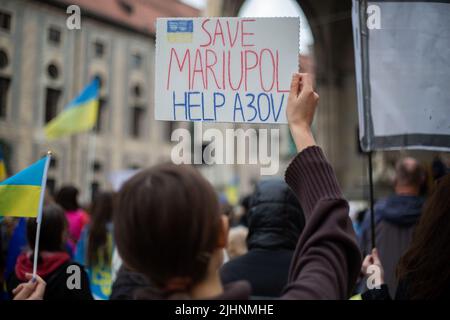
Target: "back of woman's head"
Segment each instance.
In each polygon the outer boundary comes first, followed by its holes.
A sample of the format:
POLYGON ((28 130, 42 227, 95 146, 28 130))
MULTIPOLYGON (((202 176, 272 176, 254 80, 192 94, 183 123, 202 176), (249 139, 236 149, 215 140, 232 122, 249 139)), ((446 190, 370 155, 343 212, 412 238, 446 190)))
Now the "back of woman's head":
POLYGON ((77 188, 69 185, 70 186, 63 186, 58 192, 56 196, 56 201, 64 210, 69 211, 73 211, 79 209, 78 198, 77 200, 78 194, 79 192, 77 188))
POLYGON ((113 200, 114 192, 102 192, 95 196, 92 202, 90 210, 91 222, 89 230, 89 235, 87 257, 88 264, 92 266, 99 263, 111 264, 111 250, 113 249, 108 247, 108 224, 111 223, 113 208, 113 200))
POLYGON ((204 179, 198 171, 191 167, 183 165, 164 164, 142 171, 125 183, 118 195, 114 213, 114 229, 118 250, 126 265, 132 269, 146 275, 155 285, 161 289, 169 291, 172 284, 181 279, 193 286, 206 276, 211 254, 217 249, 218 240, 221 227, 221 219, 217 197, 214 190, 208 181, 204 179))
MULTIPOLYGON (((43 207, 39 244, 39 251, 49 251, 53 252, 58 251, 64 251, 64 234, 66 230, 67 222, 63 209, 59 205, 52 203, 43 207)), ((35 244, 37 223, 36 224, 36 219, 28 219, 27 224, 27 237, 30 247, 33 248, 35 244)))
POLYGON ((450 284, 450 275, 449 271, 450 261, 450 253, 449 249, 450 237, 450 173, 438 180, 437 186, 426 202, 421 217, 417 226, 410 246, 408 250, 400 260, 398 268, 398 279, 407 279, 408 289, 408 294, 414 299, 429 299, 438 298, 445 290, 449 290, 450 284))

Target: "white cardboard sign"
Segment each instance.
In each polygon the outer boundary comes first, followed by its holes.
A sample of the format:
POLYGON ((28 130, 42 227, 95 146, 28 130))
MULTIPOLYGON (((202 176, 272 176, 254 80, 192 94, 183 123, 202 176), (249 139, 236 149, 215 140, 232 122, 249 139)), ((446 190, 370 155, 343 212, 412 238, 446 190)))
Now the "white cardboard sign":
POLYGON ((156 120, 256 123, 286 123, 286 116, 285 112, 291 75, 298 70, 299 40, 299 18, 157 18, 156 50, 155 115, 156 120))

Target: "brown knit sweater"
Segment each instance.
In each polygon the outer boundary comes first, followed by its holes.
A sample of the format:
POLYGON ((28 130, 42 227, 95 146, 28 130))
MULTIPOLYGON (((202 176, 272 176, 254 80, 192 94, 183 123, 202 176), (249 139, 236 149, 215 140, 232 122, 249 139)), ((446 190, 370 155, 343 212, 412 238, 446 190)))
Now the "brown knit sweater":
POLYGON ((297 195, 305 214, 306 224, 296 248, 291 265, 288 284, 284 290, 283 299, 348 299, 361 269, 361 256, 352 225, 348 215, 349 210, 347 201, 344 199, 333 170, 319 147, 315 146, 306 149, 297 155, 286 170, 285 179, 288 184, 297 195))

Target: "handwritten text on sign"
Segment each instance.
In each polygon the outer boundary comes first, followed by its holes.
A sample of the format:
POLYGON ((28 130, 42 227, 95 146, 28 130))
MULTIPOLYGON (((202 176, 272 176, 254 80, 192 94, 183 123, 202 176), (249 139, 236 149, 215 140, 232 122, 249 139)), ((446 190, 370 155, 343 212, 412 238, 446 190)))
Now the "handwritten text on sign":
POLYGON ((299 36, 299 18, 195 18, 191 19, 161 18, 157 20, 156 59, 155 114, 156 120, 274 123, 286 123, 285 109, 291 76, 298 68, 299 36))

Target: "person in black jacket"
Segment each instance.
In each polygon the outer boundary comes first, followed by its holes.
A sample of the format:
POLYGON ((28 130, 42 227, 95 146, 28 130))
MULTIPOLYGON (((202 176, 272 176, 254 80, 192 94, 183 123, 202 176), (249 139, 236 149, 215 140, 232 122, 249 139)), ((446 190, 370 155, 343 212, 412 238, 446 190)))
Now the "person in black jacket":
MULTIPOLYGON (((63 209, 59 206, 55 204, 49 204, 43 208, 40 234, 37 273, 46 283, 44 300, 92 300, 88 276, 82 265, 73 262, 64 248, 65 242, 65 235, 67 231, 67 221, 63 209)), ((10 275, 7 285, 8 292, 12 298, 14 294, 18 291, 12 291, 21 284, 30 280, 30 275, 33 269, 33 251, 27 250, 18 257, 15 267, 15 271, 10 275)), ((35 219, 28 219, 27 226, 27 236, 29 247, 34 249, 37 223, 35 219)))
POLYGON ((244 255, 231 260, 222 267, 220 272, 222 283, 227 284, 239 280, 246 280, 250 282, 253 296, 262 297, 280 297, 283 288, 287 283, 289 268, 294 250, 300 234, 304 226, 304 216, 300 204, 295 196, 284 181, 272 179, 260 182, 256 187, 255 191, 250 200, 250 205, 248 213, 248 223, 249 233, 247 239, 248 252, 244 255))

